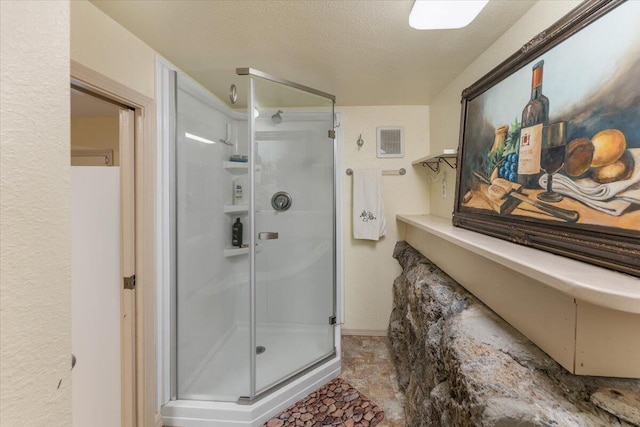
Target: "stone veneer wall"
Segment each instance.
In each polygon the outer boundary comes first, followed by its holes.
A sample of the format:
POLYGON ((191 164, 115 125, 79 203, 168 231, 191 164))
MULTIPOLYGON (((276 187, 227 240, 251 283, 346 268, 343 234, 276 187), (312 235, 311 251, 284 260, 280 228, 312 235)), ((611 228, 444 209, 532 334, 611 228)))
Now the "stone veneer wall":
POLYGON ((394 304, 388 330, 401 389, 405 392, 406 425, 411 427, 436 426, 624 426, 640 424, 640 381, 597 377, 574 376, 568 372, 407 243, 397 242, 393 255, 404 269, 393 285, 394 304), (615 416, 600 407, 605 407, 619 416, 615 416))

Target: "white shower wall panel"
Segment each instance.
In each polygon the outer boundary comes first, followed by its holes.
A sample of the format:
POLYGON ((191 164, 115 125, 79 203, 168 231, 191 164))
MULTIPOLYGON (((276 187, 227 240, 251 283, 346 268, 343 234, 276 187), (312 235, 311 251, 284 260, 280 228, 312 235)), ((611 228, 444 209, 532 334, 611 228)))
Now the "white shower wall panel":
POLYGON ((317 211, 333 211, 333 142, 328 136, 327 122, 318 121, 301 121, 285 122, 275 127, 270 120, 266 122, 258 121, 257 126, 259 130, 256 134, 256 144, 258 172, 256 174, 256 210, 267 210, 271 208, 270 202, 272 194, 278 191, 287 191, 293 198, 294 202, 290 210, 317 211))
MULTIPOLYGON (((178 396, 188 388, 190 383, 199 375, 212 351, 221 346, 225 339, 232 331, 240 315, 245 314, 244 321, 248 322, 248 308, 242 311, 234 310, 239 304, 239 298, 246 305, 247 298, 241 298, 248 285, 248 255, 224 258, 224 249, 231 246, 231 216, 223 214, 223 205, 230 202, 232 176, 222 165, 236 149, 218 142, 227 136, 227 123, 231 124, 232 133, 237 133, 235 122, 231 118, 186 92, 178 90, 177 159, 177 279, 177 344, 180 351, 178 362, 178 396), (205 143, 186 137, 186 132, 216 143, 205 143)), ((238 355, 248 363, 249 354, 238 355)))

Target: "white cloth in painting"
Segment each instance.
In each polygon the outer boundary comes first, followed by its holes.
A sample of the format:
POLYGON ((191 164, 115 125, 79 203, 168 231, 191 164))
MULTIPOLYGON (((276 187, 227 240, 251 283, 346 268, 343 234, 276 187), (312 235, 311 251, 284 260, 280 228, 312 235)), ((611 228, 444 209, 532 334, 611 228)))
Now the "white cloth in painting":
MULTIPOLYGON (((554 191, 565 195, 580 201, 586 205, 605 213, 616 216, 620 215, 632 204, 640 204, 640 148, 629 149, 635 163, 633 173, 629 179, 603 184, 598 183, 590 178, 585 178, 574 180, 564 175, 558 174, 553 175, 552 187, 554 191)), ((539 180, 540 187, 547 188, 547 176, 545 173, 539 180)))
POLYGON ((382 171, 379 169, 362 169, 353 171, 353 233, 354 239, 364 239, 378 241, 386 232, 386 224, 384 212, 382 193, 382 171))

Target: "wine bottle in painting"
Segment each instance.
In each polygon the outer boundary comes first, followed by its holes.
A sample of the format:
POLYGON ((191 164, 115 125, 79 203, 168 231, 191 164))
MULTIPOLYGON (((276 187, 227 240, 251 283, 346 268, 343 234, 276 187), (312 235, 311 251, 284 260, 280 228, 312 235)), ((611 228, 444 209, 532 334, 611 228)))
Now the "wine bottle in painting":
POLYGON ((524 188, 539 188, 538 180, 541 174, 540 162, 543 132, 543 127, 548 124, 549 110, 549 101, 547 97, 542 94, 543 71, 544 61, 540 61, 533 66, 532 75, 532 81, 531 98, 523 110, 519 145, 518 168, 518 181, 524 188))

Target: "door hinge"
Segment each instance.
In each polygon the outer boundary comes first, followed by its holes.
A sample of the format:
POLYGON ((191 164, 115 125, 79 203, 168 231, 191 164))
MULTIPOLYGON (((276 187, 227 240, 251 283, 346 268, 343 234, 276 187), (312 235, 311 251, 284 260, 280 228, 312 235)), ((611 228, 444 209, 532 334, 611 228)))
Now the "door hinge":
POLYGON ((129 277, 125 277, 123 278, 124 282, 124 289, 127 290, 134 290, 136 286, 136 278, 135 274, 129 277))
POLYGON ((331 325, 335 325, 337 322, 337 317, 334 315, 329 317, 329 324, 331 325))
POLYGON ((335 139, 336 135, 335 137, 336 133, 335 135, 335 130, 329 130, 328 133, 328 137, 332 139, 335 139))

